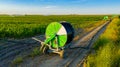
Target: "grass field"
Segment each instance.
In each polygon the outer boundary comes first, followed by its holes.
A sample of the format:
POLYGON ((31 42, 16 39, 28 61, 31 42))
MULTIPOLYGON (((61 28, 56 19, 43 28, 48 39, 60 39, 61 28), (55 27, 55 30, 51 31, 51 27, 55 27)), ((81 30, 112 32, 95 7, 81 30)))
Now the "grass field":
POLYGON ((110 23, 110 24, 107 28, 105 32, 101 35, 94 45, 95 53, 92 54, 88 56, 87 60, 88 61, 84 64, 88 66, 86 67, 120 67, 120 19, 116 18, 110 23))
POLYGON ((81 15, 51 15, 47 16, 39 15, 0 15, 0 38, 20 38, 29 37, 37 35, 44 34, 45 32, 45 30, 48 24, 52 22, 67 21, 71 23, 75 29, 80 28, 86 30, 87 30, 91 27, 94 27, 99 25, 103 22, 100 23, 99 21, 103 20, 103 17, 105 16, 101 15, 83 15, 85 16, 81 15))

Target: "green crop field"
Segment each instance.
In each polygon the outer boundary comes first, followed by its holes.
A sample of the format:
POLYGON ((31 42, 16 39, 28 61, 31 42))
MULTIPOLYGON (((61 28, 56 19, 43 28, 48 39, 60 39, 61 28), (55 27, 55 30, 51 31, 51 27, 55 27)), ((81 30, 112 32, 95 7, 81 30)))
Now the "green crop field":
POLYGON ((0 15, 0 38, 20 38, 29 37, 37 35, 40 35, 45 33, 45 30, 48 24, 52 22, 67 21, 71 23, 75 29, 81 28, 82 29, 83 29, 95 26, 95 24, 99 22, 100 21, 102 21, 104 16, 102 15, 47 15, 49 16, 45 15, 47 16, 39 15, 0 15))

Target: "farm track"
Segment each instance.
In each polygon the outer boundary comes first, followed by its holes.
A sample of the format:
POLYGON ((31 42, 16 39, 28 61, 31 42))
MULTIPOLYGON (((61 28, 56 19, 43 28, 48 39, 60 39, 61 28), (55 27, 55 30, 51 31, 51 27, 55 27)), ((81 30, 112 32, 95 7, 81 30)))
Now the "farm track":
POLYGON ((70 50, 73 49, 75 49, 73 51, 68 54, 67 59, 65 59, 59 62, 60 63, 56 66, 54 66, 57 67, 57 66, 60 67, 78 67, 82 66, 82 61, 83 63, 85 56, 86 58, 89 53, 90 53, 91 49, 92 46, 95 41, 98 37, 105 29, 109 22, 106 22, 106 23, 97 28, 91 32, 87 35, 82 38, 75 44, 74 43, 74 47, 73 45, 70 50))
POLYGON ((50 67, 48 66, 57 67, 84 67, 82 66, 85 59, 91 51, 92 50, 92 46, 95 41, 100 35, 102 33, 103 33, 107 26, 110 22, 111 21, 107 21, 107 22, 100 26, 95 29, 79 39, 73 46, 70 46, 70 49, 65 49, 65 57, 66 58, 62 59, 57 55, 53 56, 55 55, 49 55, 49 57, 46 55, 38 57, 35 57, 37 58, 30 60, 32 59, 29 59, 24 62, 17 67, 50 67))
MULTIPOLYGON (((74 46, 69 47, 72 49, 66 49, 65 54, 66 52, 66 58, 64 59, 60 59, 59 56, 54 56, 50 58, 49 58, 46 60, 44 60, 40 63, 36 65, 34 62, 38 62, 33 60, 33 64, 31 63, 29 63, 33 65, 19 65, 22 67, 46 67, 50 66, 55 67, 74 67, 81 66, 82 64, 82 62, 87 55, 88 53, 89 55, 89 53, 91 49, 90 49, 92 45, 96 39, 105 29, 105 28, 109 22, 106 22, 106 23, 95 29, 89 33, 87 34, 75 43, 74 46)), ((1 39, 0 40, 1 41, 0 46, 0 67, 9 67, 5 64, 9 64, 11 61, 12 60, 13 60, 15 56, 20 54, 21 53, 25 51, 28 52, 32 51, 32 48, 37 46, 41 46, 40 45, 39 43, 35 41, 30 38, 31 39, 25 40, 15 40, 17 41, 11 40, 5 40, 5 41, 1 39)), ((42 38, 45 38, 43 36, 42 36, 42 38)), ((44 39, 42 39, 40 39, 42 40, 44 39)))

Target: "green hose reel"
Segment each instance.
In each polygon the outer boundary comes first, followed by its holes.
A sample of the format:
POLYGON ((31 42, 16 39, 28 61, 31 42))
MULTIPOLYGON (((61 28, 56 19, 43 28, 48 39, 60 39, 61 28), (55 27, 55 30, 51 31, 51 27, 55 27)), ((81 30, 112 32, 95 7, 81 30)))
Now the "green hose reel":
POLYGON ((53 48, 62 47, 64 46, 67 40, 67 33, 65 29, 62 25, 63 24, 61 24, 57 22, 52 22, 54 23, 49 24, 46 30, 46 34, 45 32, 46 38, 45 43, 48 44, 50 44, 53 48))
POLYGON ((46 34, 45 32, 46 38, 45 43, 51 45, 53 49, 54 48, 60 47, 59 48, 66 46, 65 45, 65 43, 66 45, 68 40, 72 40, 74 35, 74 31, 72 27, 69 23, 63 22, 65 23, 54 22, 50 24, 49 24, 46 30, 46 34), (68 28, 68 29, 67 30, 67 28, 68 28), (68 38, 69 37, 71 38, 68 38))
POLYGON ((40 52, 46 53, 46 49, 48 53, 49 52, 52 52, 60 54, 60 51, 63 50, 64 50, 65 46, 73 40, 74 36, 74 30, 71 24, 67 22, 63 21, 64 22, 53 22, 48 25, 46 29, 45 36, 46 38, 44 42, 42 42, 39 40, 38 40, 35 38, 33 39, 37 40, 37 41, 41 42, 41 46, 40 50, 42 51, 40 52))
POLYGON ((108 20, 110 18, 108 16, 104 16, 103 20, 108 20))

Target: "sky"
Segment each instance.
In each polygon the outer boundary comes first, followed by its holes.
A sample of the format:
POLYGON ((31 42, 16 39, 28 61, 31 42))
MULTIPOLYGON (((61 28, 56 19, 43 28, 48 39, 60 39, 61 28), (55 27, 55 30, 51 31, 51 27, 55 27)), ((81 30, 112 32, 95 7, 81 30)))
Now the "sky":
POLYGON ((120 0, 0 0, 0 14, 46 14, 44 15, 53 14, 120 14, 120 0))

